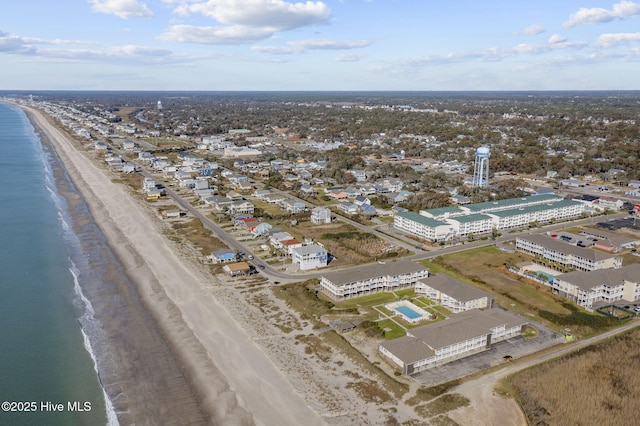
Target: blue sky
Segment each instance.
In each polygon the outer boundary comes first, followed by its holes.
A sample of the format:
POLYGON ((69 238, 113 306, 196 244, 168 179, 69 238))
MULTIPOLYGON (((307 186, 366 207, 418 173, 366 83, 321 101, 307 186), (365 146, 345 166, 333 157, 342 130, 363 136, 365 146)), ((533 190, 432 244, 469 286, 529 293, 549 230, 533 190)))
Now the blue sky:
POLYGON ((640 90, 640 0, 595 1, 585 0, 488 1, 448 0, 118 0, 18 0, 3 8, 0 23, 0 90, 583 90, 640 90))

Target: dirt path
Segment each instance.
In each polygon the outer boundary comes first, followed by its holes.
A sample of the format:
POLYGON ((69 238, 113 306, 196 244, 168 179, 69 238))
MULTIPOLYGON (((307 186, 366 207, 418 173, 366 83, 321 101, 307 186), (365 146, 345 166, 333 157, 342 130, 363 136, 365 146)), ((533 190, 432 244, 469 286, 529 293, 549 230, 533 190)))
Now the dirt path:
POLYGON ((585 347, 592 345, 639 326, 640 322, 636 319, 620 327, 597 336, 560 347, 552 351, 520 361, 514 362, 496 371, 465 382, 450 391, 453 393, 458 393, 464 395, 472 402, 467 406, 448 414, 451 419, 462 425, 527 425, 526 419, 517 402, 513 399, 503 397, 494 391, 496 384, 502 379, 509 375, 541 363, 549 361, 585 347))

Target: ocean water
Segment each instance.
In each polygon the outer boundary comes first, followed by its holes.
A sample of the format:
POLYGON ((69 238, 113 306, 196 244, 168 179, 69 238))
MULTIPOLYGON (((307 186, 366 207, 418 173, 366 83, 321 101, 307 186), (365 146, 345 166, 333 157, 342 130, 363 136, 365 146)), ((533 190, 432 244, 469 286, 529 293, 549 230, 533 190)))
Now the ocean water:
MULTIPOLYGON (((40 139, 24 113, 19 108, 0 102, 0 403, 0 425, 83 425, 118 424, 113 410, 100 383, 95 355, 100 345, 100 327, 93 315, 93 308, 81 291, 87 255, 82 248, 91 236, 78 234, 65 199, 59 191, 60 177, 54 180, 54 170, 62 171, 58 157, 41 143, 40 139)), ((73 184, 66 182, 67 189, 73 190, 73 184)), ((67 180, 65 173, 58 173, 67 180)))

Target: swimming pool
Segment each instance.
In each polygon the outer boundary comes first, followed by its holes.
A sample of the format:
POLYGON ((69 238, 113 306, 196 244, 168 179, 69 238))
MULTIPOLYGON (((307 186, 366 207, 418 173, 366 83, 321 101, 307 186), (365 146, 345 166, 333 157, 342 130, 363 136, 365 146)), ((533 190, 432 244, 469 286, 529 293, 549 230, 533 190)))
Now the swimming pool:
POLYGON ((410 323, 416 323, 431 318, 431 314, 420 307, 414 304, 407 300, 402 300, 394 302, 385 305, 385 309, 396 312, 402 319, 410 323))
POLYGON ((424 316, 417 312, 407 306, 399 306, 394 308, 394 310, 407 317, 410 319, 416 319, 421 317, 424 316))

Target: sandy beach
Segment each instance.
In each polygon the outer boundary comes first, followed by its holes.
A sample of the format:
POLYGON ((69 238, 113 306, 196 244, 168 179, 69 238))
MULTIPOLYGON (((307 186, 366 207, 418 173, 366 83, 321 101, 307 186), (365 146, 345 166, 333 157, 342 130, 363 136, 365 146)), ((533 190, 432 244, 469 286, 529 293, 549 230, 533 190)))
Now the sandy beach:
POLYGON ((114 341, 112 346, 113 372, 101 372, 101 378, 116 407, 121 424, 211 424, 238 425, 261 424, 268 425, 323 424, 321 417, 311 409, 282 373, 218 300, 207 289, 207 278, 181 260, 142 207, 121 186, 113 184, 107 174, 88 159, 55 127, 39 112, 25 107, 33 124, 54 146, 68 173, 84 198, 92 215, 124 269, 124 273, 131 283, 110 290, 118 294, 89 295, 124 307, 122 314, 111 306, 112 316, 99 318, 114 341))

